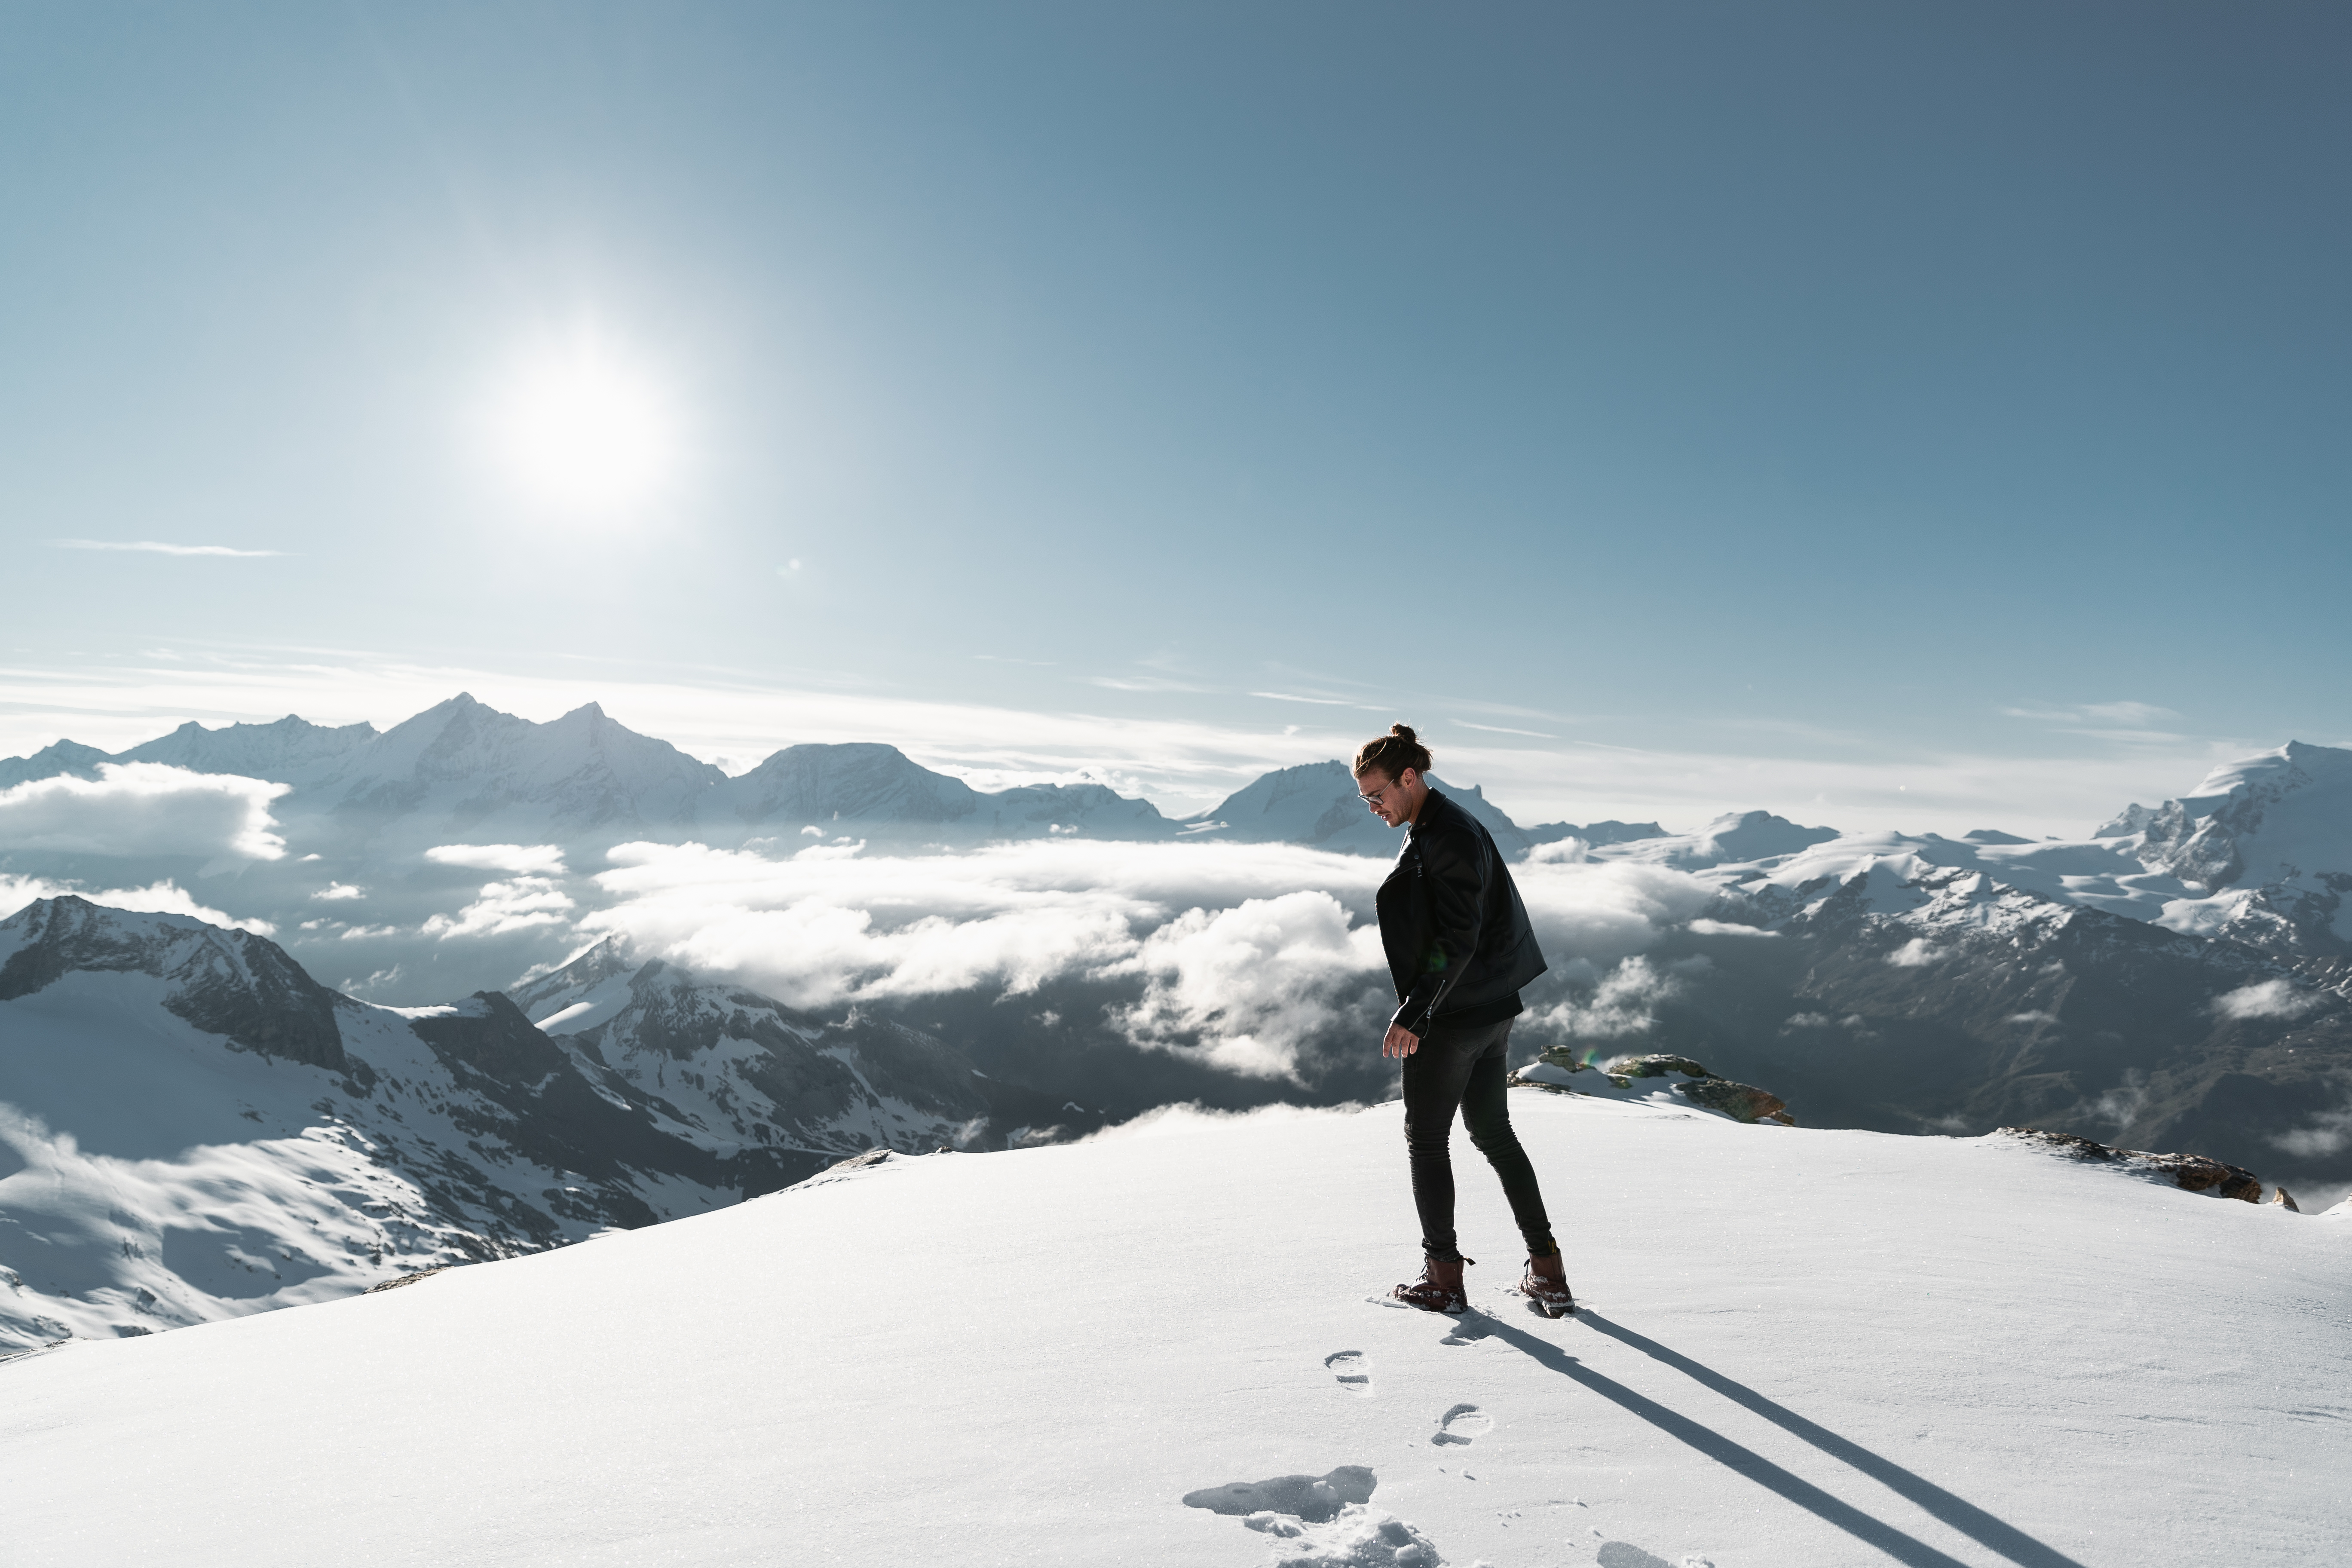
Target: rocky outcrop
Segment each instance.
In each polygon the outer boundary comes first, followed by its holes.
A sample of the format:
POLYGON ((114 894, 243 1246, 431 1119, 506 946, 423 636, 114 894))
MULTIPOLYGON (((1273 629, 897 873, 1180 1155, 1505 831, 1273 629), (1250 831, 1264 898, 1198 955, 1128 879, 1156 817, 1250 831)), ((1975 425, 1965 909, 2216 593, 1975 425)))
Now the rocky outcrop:
POLYGON ((1704 1067, 1689 1058, 1667 1054, 1653 1054, 1613 1059, 1603 1070, 1609 1073, 1632 1078, 1652 1078, 1678 1073, 1693 1079, 1707 1079, 1714 1076, 1704 1067))
POLYGON ((1717 1077, 1691 1058, 1668 1054, 1652 1054, 1615 1058, 1599 1068, 1567 1047, 1544 1050, 1538 1061, 1508 1076, 1512 1086, 1603 1095, 1612 1098, 1643 1098, 1650 1087, 1665 1088, 1699 1107, 1745 1123, 1796 1126, 1796 1120, 1780 1098, 1762 1089, 1717 1077), (1574 1077, 1580 1073, 1592 1073, 1592 1079, 1580 1083, 1574 1077))
POLYGON ((2249 1170, 2194 1154, 2163 1153, 2113 1148, 2080 1136, 2028 1127, 1999 1128, 1993 1136, 2011 1138, 2046 1151, 2081 1161, 2118 1164, 2191 1192, 2211 1192, 2217 1196, 2254 1204, 2261 1203, 2264 1184, 2249 1170))
POLYGON ((2300 1213, 2300 1208, 2285 1187, 2282 1184, 2275 1191, 2271 1202, 2273 1205, 2284 1207, 2288 1212, 2300 1213))
POLYGON ((1746 1124, 1766 1121, 1790 1126, 1796 1123, 1781 1100, 1760 1089, 1717 1078, 1706 1077, 1676 1083, 1674 1089, 1696 1104, 1723 1112, 1746 1124))

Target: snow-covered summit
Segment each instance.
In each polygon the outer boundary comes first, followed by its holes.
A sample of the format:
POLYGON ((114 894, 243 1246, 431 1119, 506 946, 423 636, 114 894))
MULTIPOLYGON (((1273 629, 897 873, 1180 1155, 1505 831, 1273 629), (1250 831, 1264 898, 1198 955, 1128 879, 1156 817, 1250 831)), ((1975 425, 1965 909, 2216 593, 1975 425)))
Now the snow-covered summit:
POLYGON ((1803 826, 1761 809, 1723 814, 1695 834, 1654 836, 1613 846, 1611 858, 1634 863, 1656 864, 1688 870, 1702 870, 1729 864, 1753 865, 1787 859, 1814 846, 1841 838, 1838 829, 1803 826))
POLYGON ((2191 794, 2150 808, 2134 804, 2098 831, 2153 873, 2171 876, 2184 885, 2184 894, 2166 910, 2166 923, 2285 951, 2337 955, 2352 951, 2352 912, 2344 897, 2352 891, 2352 751, 2293 742, 2283 747, 2216 768, 2191 794))
POLYGON ((98 778, 98 764, 118 760, 101 750, 63 739, 25 757, 0 759, 0 791, 23 784, 63 775, 91 779, 98 778))
MULTIPOLYGON (((1249 843, 1289 842, 1336 852, 1393 858, 1399 850, 1402 836, 1370 814, 1346 763, 1337 759, 1271 771, 1184 825, 1189 835, 1249 843)), ((1534 841, 1509 816, 1485 798, 1483 786, 1455 787, 1432 773, 1427 782, 1484 823, 1506 856, 1524 855, 1534 841)))
POLYGON ((310 778, 379 736, 374 727, 365 721, 338 727, 320 726, 291 714, 267 724, 234 723, 211 731, 191 721, 166 735, 124 751, 112 760, 120 762, 153 762, 181 767, 201 773, 227 773, 291 784, 310 778))
POLYGON ((790 833, 806 827, 961 842, 1075 835, 1127 838, 1159 838, 1175 829, 1149 802, 1120 796, 1102 784, 1027 784, 993 792, 979 791, 961 779, 920 766, 894 746, 876 743, 812 744, 781 749, 748 773, 714 787, 701 807, 701 822, 713 828, 730 824, 765 834, 790 833))
POLYGON ((390 729, 316 777, 298 801, 359 823, 387 824, 400 818, 422 818, 437 829, 530 837, 567 830, 624 832, 690 821, 696 801, 725 778, 721 770, 614 721, 593 702, 543 724, 502 713, 463 693, 390 729))
POLYGON ((1998 1138, 1959 1140, 1745 1126, 1681 1110, 1513 1090, 1513 1118, 1552 1199, 1581 1314, 1540 1320, 1509 1291, 1516 1237, 1494 1182, 1465 1171, 1461 1214, 1473 1310, 1453 1320, 1381 1303, 1419 1264, 1396 1108, 1218 1118, 1178 1112, 1091 1142, 1003 1155, 887 1158, 723 1211, 528 1258, 448 1270, 389 1292, 129 1343, 76 1343, 0 1364, 0 1460, 13 1484, 4 1530, 19 1568, 162 1561, 192 1568, 291 1565, 819 1563, 1433 1568, 1441 1563, 2002 1568, 2189 1562, 2297 1568, 2339 1555, 2352 1425, 2344 1421, 2344 1224, 2168 1189, 1998 1138))

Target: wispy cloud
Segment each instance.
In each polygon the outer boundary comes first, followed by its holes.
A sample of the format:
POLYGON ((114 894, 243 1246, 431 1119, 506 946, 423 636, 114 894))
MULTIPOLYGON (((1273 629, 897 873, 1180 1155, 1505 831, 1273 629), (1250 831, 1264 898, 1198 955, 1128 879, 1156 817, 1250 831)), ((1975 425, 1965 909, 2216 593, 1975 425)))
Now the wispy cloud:
POLYGON ((287 552, 272 550, 247 550, 220 545, 190 545, 151 541, 137 542, 61 539, 47 542, 54 548, 104 552, 148 552, 174 556, 200 556, 249 558, 276 557, 287 552))
POLYGON ((2095 736, 2102 739, 2152 743, 2173 743, 2188 738, 2179 732, 2157 727, 2163 721, 2181 717, 2176 710, 2133 700, 2106 702, 2035 706, 2009 706, 2000 710, 2003 716, 2049 723, 2066 732, 2095 736))
POLYGON ((1461 727, 1480 731, 1551 740, 1559 739, 1556 734, 1507 727, 1481 724, 1465 721, 1454 721, 1461 727))
POLYGON ((1363 707, 1367 705, 1337 699, 1322 698, 1292 693, 1270 691, 1251 691, 1250 696, 1265 700, 1338 707, 1363 707))

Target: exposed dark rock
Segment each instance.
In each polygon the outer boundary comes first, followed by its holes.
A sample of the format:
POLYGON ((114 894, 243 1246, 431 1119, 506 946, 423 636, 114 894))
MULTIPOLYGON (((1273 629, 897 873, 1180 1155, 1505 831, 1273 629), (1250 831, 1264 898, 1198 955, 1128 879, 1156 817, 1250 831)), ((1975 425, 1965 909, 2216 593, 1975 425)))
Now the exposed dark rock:
POLYGON ((1765 1090, 1719 1078, 1690 1057, 1662 1053, 1616 1058, 1599 1070, 1569 1047, 1544 1049, 1538 1059, 1544 1065, 1571 1073, 1595 1072, 1594 1088, 1585 1090, 1514 1071, 1506 1079, 1510 1085, 1565 1092, 1604 1093, 1598 1086, 1601 1081, 1619 1090, 1633 1089, 1638 1080, 1676 1079, 1669 1087, 1694 1103, 1748 1123, 1767 1122, 1791 1127, 1798 1124, 1783 1100, 1765 1090))
POLYGON ((373 1294, 391 1290, 412 1285, 420 1280, 446 1271, 453 1266, 442 1265, 408 1272, 370 1287, 364 1293, 373 1294))
POLYGON ((1996 1132, 2068 1157, 2090 1162, 2119 1163, 2194 1193, 2210 1191, 2223 1198, 2259 1204, 2264 1184, 2250 1171, 2200 1155, 2154 1152, 2114 1148, 2080 1136, 2028 1127, 2003 1127, 1996 1132))
POLYGON ((2301 1213, 2299 1206, 2284 1186, 2281 1185, 2276 1190, 2271 1201, 2273 1206, 2282 1206, 2290 1212, 2301 1213))
POLYGON ((446 1063, 509 1085, 535 1083, 568 1068, 568 1060, 560 1047, 534 1026, 505 995, 493 992, 478 992, 455 1013, 411 1019, 411 1027, 446 1063))
POLYGON ((1674 1084, 1675 1090, 1697 1104, 1724 1112, 1747 1124, 1768 1121, 1792 1126, 1796 1123, 1781 1100, 1762 1089, 1717 1078, 1702 1077, 1674 1084))
MULTIPOLYGON (((506 996, 479 992, 453 1014, 410 1020, 411 1027, 454 1073, 506 1114, 496 1121, 464 1127, 548 1168, 575 1172, 595 1183, 594 1201, 607 1223, 629 1229, 655 1222, 652 1210, 628 1186, 635 1172, 668 1172, 710 1186, 740 1187, 744 1175, 736 1163, 660 1129, 652 1117, 655 1101, 612 1073, 593 1085, 554 1041, 530 1024, 506 996)), ((520 1223, 535 1215, 541 1227, 552 1232, 552 1220, 514 1199, 520 1223)), ((756 1174, 765 1173, 767 1162, 757 1155, 748 1162, 756 1174)))
POLYGON ((1709 1079, 1715 1076, 1706 1068, 1687 1057, 1667 1054, 1650 1054, 1635 1057, 1618 1058, 1610 1062, 1605 1070, 1612 1075, 1631 1078, 1662 1077, 1670 1072, 1682 1074, 1692 1079, 1709 1079))

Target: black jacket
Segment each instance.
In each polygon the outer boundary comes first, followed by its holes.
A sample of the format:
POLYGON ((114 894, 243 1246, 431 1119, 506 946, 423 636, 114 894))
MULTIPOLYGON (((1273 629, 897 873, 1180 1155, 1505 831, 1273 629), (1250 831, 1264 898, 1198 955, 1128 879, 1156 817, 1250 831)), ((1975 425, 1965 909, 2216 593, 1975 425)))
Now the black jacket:
POLYGON ((1375 907, 1384 949, 1401 1005, 1391 1021, 1422 1036, 1445 1016, 1503 1002, 1547 969, 1525 909, 1500 853, 1482 824, 1444 795, 1432 789, 1390 875, 1377 892, 1375 907))

